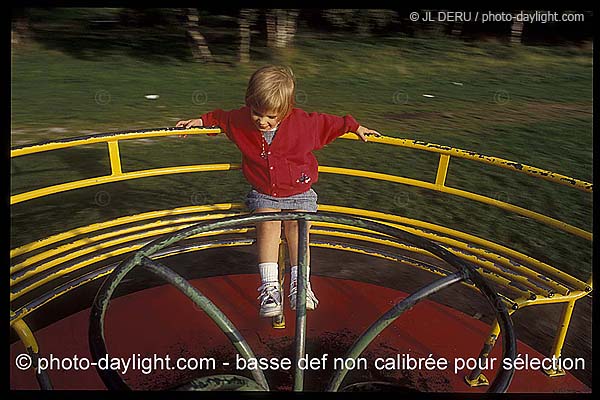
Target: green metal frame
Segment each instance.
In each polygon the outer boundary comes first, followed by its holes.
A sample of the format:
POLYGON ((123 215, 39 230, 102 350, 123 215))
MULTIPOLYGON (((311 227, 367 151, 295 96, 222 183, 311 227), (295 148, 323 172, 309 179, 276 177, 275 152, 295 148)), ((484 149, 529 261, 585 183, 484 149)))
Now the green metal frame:
MULTIPOLYGON (((182 277, 151 258, 156 253, 178 242, 198 234, 275 220, 298 220, 299 239, 298 248, 298 292, 296 310, 294 391, 302 391, 304 386, 304 369, 299 367, 299 359, 307 355, 305 350, 307 321, 306 302, 308 255, 308 221, 324 221, 341 223, 378 231, 428 250, 458 270, 422 288, 396 304, 360 336, 347 354, 347 358, 356 360, 362 352, 380 333, 403 313, 421 300, 453 284, 467 279, 473 282, 492 306, 503 334, 503 359, 515 360, 516 356, 516 338, 508 310, 502 300, 475 268, 433 242, 397 228, 360 218, 325 213, 277 212, 228 217, 212 222, 203 222, 159 238, 149 243, 121 263, 102 284, 92 305, 90 316, 89 341, 92 358, 96 363, 107 355, 104 334, 104 317, 112 295, 123 278, 134 268, 140 265, 161 277, 184 293, 216 323, 246 359, 253 357, 253 353, 242 336, 222 312, 197 289, 192 286, 182 277)), ((97 368, 97 372, 109 389, 122 390, 130 389, 116 371, 97 368)), ((503 370, 498 373, 488 391, 494 393, 506 391, 514 374, 514 366, 508 370, 503 370)), ((333 377, 326 390, 337 392, 348 370, 340 369, 333 377)), ((268 391, 268 384, 261 369, 251 371, 258 385, 268 391)))

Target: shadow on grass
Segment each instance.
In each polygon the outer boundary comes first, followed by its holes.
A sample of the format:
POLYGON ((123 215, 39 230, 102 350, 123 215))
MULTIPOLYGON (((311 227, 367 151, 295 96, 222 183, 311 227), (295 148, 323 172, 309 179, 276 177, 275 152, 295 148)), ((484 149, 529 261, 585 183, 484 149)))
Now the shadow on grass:
POLYGON ((182 61, 192 61, 192 57, 185 31, 180 29, 168 29, 159 27, 150 29, 122 28, 118 26, 98 28, 94 28, 92 22, 90 25, 84 24, 73 25, 70 29, 61 29, 50 27, 45 28, 37 27, 32 32, 32 38, 48 49, 59 51, 79 59, 88 60, 93 60, 117 54, 127 55, 148 62, 161 62, 177 60, 182 61))

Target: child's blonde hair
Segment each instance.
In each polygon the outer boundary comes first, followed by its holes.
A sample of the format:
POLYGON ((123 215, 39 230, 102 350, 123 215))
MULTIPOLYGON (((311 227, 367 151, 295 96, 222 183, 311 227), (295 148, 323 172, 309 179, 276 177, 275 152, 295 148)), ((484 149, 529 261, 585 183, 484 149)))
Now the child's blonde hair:
POLYGON ((270 65, 261 68, 254 72, 249 81, 245 99, 246 105, 259 112, 274 111, 280 119, 285 118, 291 111, 294 106, 295 92, 295 79, 291 68, 284 66, 270 65))

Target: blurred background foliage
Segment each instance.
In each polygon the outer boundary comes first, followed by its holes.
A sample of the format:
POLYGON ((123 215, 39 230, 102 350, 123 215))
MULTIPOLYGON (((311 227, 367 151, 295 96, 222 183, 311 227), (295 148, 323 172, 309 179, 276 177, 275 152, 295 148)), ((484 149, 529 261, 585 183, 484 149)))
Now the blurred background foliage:
POLYGON ((246 9, 150 8, 28 8, 13 10, 12 21, 13 45, 27 36, 43 42, 48 46, 82 56, 95 50, 142 47, 143 53, 186 59, 190 57, 200 59, 204 56, 192 50, 184 53, 179 45, 189 42, 191 48, 204 45, 212 52, 222 56, 222 61, 230 61, 226 55, 241 59, 245 50, 240 44, 246 28, 256 47, 292 47, 296 34, 369 36, 376 37, 403 36, 411 37, 450 36, 466 40, 496 40, 500 42, 519 42, 525 44, 580 44, 593 39, 593 13, 589 11, 574 11, 562 10, 558 13, 580 14, 584 21, 572 22, 516 22, 516 15, 522 13, 542 15, 551 11, 535 10, 515 10, 502 12, 513 15, 514 22, 487 22, 475 21, 475 11, 418 10, 420 20, 412 21, 409 14, 414 10, 395 9, 246 9), (424 21, 426 15, 443 16, 446 21, 424 21), (153 43, 164 46, 153 47, 153 43))

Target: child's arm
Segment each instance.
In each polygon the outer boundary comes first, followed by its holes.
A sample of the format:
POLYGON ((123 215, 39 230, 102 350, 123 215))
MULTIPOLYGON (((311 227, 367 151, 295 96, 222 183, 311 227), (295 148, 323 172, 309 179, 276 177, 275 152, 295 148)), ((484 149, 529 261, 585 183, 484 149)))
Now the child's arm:
POLYGON ((317 132, 315 145, 315 149, 320 149, 340 136, 347 132, 354 132, 361 140, 365 142, 367 141, 366 136, 371 135, 381 136, 378 132, 362 126, 350 115, 342 117, 328 114, 314 113, 309 114, 315 123, 315 132, 317 132))
MULTIPOLYGON (((181 120, 176 123, 175 127, 183 127, 187 129, 194 127, 202 127, 206 125, 211 126, 218 126, 222 129, 227 126, 227 121, 231 112, 229 112, 218 109, 204 114, 200 118, 185 120, 181 120)), ((184 137, 188 136, 185 133, 179 136, 184 137)), ((218 134, 208 134, 210 136, 214 136, 218 134)))

